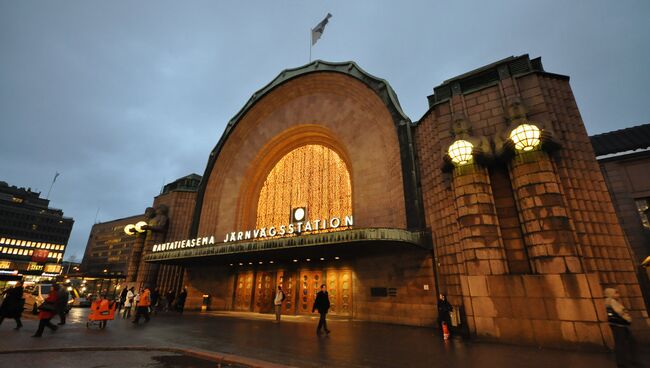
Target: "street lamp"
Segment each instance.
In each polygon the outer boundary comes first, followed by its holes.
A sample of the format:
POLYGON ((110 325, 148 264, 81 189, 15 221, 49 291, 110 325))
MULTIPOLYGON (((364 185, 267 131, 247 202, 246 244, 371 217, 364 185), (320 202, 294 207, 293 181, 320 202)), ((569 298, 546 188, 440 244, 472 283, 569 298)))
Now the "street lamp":
POLYGON ((454 142, 448 149, 448 154, 454 164, 458 166, 464 165, 470 163, 472 159, 473 144, 463 139, 459 139, 454 142))
POLYGON ((146 221, 140 221, 135 224, 129 224, 124 227, 124 232, 128 235, 135 235, 138 233, 143 233, 147 231, 147 230, 143 228, 148 225, 146 221))
POLYGON ((536 148, 541 142, 541 131, 536 125, 527 123, 523 123, 512 130, 510 134, 510 138, 514 144, 516 149, 522 151, 530 151, 536 148))

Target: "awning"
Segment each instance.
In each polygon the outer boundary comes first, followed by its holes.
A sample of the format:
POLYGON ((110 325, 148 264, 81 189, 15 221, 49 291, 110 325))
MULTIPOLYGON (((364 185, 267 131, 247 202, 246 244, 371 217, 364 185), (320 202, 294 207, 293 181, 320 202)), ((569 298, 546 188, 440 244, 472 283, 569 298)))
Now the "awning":
POLYGON ((288 257, 308 254, 330 255, 334 252, 366 252, 374 250, 398 249, 406 247, 422 250, 431 250, 431 245, 426 232, 414 232, 402 229, 380 228, 366 228, 364 229, 356 229, 264 240, 221 243, 209 246, 173 250, 151 253, 145 256, 145 262, 172 264, 185 264, 211 260, 218 258, 225 261, 250 257, 265 258, 281 256, 288 257))

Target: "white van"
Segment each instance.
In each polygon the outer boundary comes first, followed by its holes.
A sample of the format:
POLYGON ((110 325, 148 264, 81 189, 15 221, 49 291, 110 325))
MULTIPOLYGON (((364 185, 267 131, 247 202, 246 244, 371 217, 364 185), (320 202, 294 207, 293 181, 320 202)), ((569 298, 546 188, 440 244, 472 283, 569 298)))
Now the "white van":
MULTIPOLYGON (((33 314, 38 314, 38 306, 43 303, 45 299, 48 295, 52 288, 52 284, 34 284, 33 287, 27 290, 24 295, 25 299, 25 309, 31 309, 33 314)), ((71 294, 67 304, 66 313, 70 310, 72 305, 74 301, 73 295, 71 294)))

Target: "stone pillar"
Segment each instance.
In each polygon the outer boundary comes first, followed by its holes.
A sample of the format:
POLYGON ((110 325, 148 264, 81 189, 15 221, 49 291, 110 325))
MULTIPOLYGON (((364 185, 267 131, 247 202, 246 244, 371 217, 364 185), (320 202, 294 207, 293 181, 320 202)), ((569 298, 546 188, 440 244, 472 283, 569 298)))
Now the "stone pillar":
POLYGON ((143 252, 146 235, 146 233, 140 233, 136 235, 136 237, 131 254, 128 265, 126 282, 130 285, 136 282, 141 258, 143 252))
POLYGON ((521 222, 529 258, 532 264, 534 273, 543 274, 582 273, 583 269, 578 253, 568 211, 551 158, 542 150, 537 151, 518 152, 511 162, 512 185, 519 209, 521 222))
POLYGON ((498 220, 487 169, 478 165, 465 165, 454 168, 453 177, 454 198, 455 200, 460 228, 460 241, 462 248, 467 275, 496 275, 509 273, 505 252, 498 225, 498 220))

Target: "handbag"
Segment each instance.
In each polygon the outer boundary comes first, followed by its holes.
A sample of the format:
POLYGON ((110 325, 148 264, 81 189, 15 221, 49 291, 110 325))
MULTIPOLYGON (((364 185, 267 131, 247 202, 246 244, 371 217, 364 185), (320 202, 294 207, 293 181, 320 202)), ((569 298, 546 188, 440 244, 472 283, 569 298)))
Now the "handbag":
POLYGON ((54 312, 56 311, 56 307, 53 303, 47 302, 43 302, 42 304, 38 306, 39 311, 50 312, 54 312))
POLYGON ((630 325, 630 322, 629 322, 614 311, 612 307, 607 307, 608 322, 620 325, 624 325, 626 326, 630 325))

